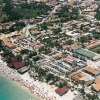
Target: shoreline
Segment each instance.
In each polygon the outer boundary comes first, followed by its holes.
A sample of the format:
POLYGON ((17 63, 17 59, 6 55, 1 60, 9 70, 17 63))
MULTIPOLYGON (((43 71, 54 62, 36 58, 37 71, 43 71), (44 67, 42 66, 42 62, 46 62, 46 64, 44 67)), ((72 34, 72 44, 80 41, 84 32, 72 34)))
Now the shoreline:
MULTIPOLYGON (((8 77, 4 75, 0 74, 0 77, 4 77, 5 79, 9 80, 15 85, 19 88, 20 88, 25 91, 32 96, 36 97, 34 96, 36 96, 38 100, 41 100, 41 98, 35 94, 33 94, 33 92, 26 86, 22 84, 24 83, 21 83, 22 81, 19 82, 12 80, 8 77)), ((24 81, 23 80, 23 82, 24 82, 24 81)))
POLYGON ((13 82, 15 83, 13 84, 15 84, 26 91, 27 92, 31 95, 33 95, 37 97, 38 98, 40 99, 38 100, 42 100, 42 98, 34 93, 34 91, 35 87, 27 82, 24 81, 16 70, 14 70, 8 67, 5 62, 3 62, 0 58, 0 77, 4 77, 13 82))
POLYGON ((14 82, 22 88, 27 91, 31 94, 35 95, 41 99, 39 100, 74 100, 75 96, 74 93, 69 90, 68 93, 64 94, 66 95, 60 96, 55 92, 55 89, 57 89, 57 87, 53 85, 52 86, 47 83, 38 81, 37 79, 35 82, 34 78, 30 77, 29 73, 27 72, 24 74, 19 74, 17 71, 17 70, 12 69, 7 66, 6 62, 2 61, 1 56, 0 59, 0 75, 7 77, 9 79, 14 82))
POLYGON ((32 94, 37 96, 37 97, 41 99, 39 100, 57 100, 55 99, 50 99, 47 94, 45 97, 44 94, 41 92, 39 92, 40 89, 33 83, 28 82, 28 81, 23 79, 21 76, 21 74, 19 74, 16 70, 12 69, 7 66, 6 62, 5 62, 1 60, 1 55, 0 58, 0 75, 1 77, 5 77, 13 82, 26 91, 28 91, 32 96, 32 94))

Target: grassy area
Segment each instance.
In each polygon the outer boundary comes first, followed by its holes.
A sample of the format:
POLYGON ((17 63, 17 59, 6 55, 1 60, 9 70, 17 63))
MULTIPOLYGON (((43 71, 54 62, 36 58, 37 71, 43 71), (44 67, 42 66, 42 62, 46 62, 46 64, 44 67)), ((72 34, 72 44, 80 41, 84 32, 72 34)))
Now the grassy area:
POLYGON ((31 9, 27 9, 23 8, 25 9, 23 9, 17 8, 13 10, 15 11, 21 15, 22 16, 24 17, 22 18, 32 18, 36 17, 39 13, 39 12, 40 11, 31 9))
POLYGON ((96 47, 90 50, 97 53, 100 54, 100 46, 96 47))
POLYGON ((0 9, 1 11, 0 12, 3 12, 1 13, 6 15, 6 18, 4 18, 1 14, 2 20, 2 22, 6 22, 13 21, 21 19, 25 18, 23 19, 28 19, 33 18, 42 14, 47 14, 47 12, 51 10, 51 7, 45 4, 46 3, 38 2, 34 2, 29 4, 27 3, 21 3, 18 5, 17 6, 19 7, 14 7, 16 6, 12 5, 11 0, 3 0, 3 1, 0 5, 2 4, 3 5, 4 4, 6 6, 2 6, 2 9, 0 9))

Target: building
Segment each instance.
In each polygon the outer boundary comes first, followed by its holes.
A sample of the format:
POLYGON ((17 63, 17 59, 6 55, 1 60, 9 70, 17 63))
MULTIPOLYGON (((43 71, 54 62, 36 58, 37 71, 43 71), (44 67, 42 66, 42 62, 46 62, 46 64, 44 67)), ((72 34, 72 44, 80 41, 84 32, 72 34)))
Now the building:
POLYGON ((77 54, 82 57, 87 58, 93 60, 93 57, 97 56, 96 55, 96 54, 88 50, 84 49, 80 48, 82 49, 78 49, 74 52, 77 54))
POLYGON ((40 31, 36 30, 31 30, 31 33, 30 31, 31 35, 36 36, 40 34, 40 31))
POLYGON ((94 77, 93 77, 90 75, 86 75, 86 76, 80 79, 81 80, 83 81, 84 85, 89 86, 87 85, 91 85, 94 81, 94 77))
POLYGON ((70 32, 66 32, 66 35, 72 38, 76 39, 80 37, 80 33, 76 33, 72 31, 68 31, 70 32))
POLYGON ((58 88, 54 91, 57 93, 61 96, 63 96, 65 94, 69 91, 69 88, 65 86, 61 87, 63 88, 58 88))
POLYGON ((29 66, 25 66, 23 67, 18 69, 17 71, 22 74, 23 74, 29 70, 31 68, 29 66))
POLYGON ((63 59, 63 60, 73 67, 75 67, 77 65, 77 61, 74 57, 70 56, 63 59))
POLYGON ((12 57, 9 61, 7 61, 8 66, 12 68, 18 69, 23 67, 27 64, 24 62, 19 62, 16 57, 12 57))
POLYGON ((74 52, 77 50, 81 48, 81 46, 77 45, 71 45, 68 49, 69 51, 74 52))
POLYGON ((85 74, 79 71, 78 71, 71 73, 69 76, 70 79, 73 79, 78 81, 85 76, 87 76, 85 74))
POLYGON ((15 49, 16 47, 16 45, 10 42, 8 42, 4 45, 11 49, 15 49))
POLYGON ((93 89, 98 92, 100 91, 100 80, 95 80, 93 85, 93 89))
POLYGON ((13 62, 13 66, 16 70, 17 69, 21 68, 25 66, 25 62, 21 62, 15 61, 17 62, 13 62))
POLYGON ((90 67, 85 67, 83 70, 87 73, 91 74, 92 76, 96 76, 100 74, 100 68, 95 69, 90 67))
POLYGON ((61 53, 56 53, 57 54, 53 55, 53 58, 58 59, 62 58, 63 54, 61 53))
POLYGON ((1 40, 4 42, 5 45, 7 42, 11 42, 9 38, 6 37, 1 40))
POLYGON ((92 84, 94 80, 94 78, 92 76, 84 74, 83 72, 77 71, 72 73, 69 75, 69 79, 70 78, 76 81, 81 84, 88 85, 92 84))
POLYGON ((93 41, 92 39, 90 44, 89 42, 86 46, 87 49, 92 49, 96 47, 100 46, 100 41, 94 41, 96 40, 93 41))

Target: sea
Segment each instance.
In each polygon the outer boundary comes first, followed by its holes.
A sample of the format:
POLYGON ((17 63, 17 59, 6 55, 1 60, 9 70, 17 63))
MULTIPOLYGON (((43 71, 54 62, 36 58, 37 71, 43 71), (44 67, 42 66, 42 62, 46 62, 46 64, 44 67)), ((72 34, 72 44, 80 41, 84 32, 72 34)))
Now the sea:
POLYGON ((40 100, 38 97, 33 94, 32 94, 27 91, 23 89, 18 85, 8 79, 4 77, 0 76, 0 100, 40 100))

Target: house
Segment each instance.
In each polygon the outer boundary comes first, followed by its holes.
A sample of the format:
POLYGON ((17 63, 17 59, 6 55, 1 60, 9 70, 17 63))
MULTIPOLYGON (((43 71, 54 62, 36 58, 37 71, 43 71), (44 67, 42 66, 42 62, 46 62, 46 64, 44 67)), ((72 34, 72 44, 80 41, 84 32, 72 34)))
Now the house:
POLYGON ((74 79, 79 81, 82 77, 87 76, 85 74, 80 71, 76 71, 76 72, 71 73, 69 76, 70 79, 74 79))
POLYGON ((69 51, 74 52, 77 50, 81 48, 81 46, 77 45, 71 45, 68 49, 69 51))
POLYGON ((22 49, 21 47, 18 47, 13 50, 17 53, 20 53, 22 49))
POLYGON ((30 66, 25 66, 21 68, 20 67, 17 71, 22 74, 23 74, 29 70, 30 68, 30 66))
POLYGON ((13 65, 15 69, 17 69, 21 68, 25 66, 25 62, 20 62, 16 61, 18 62, 13 62, 13 65))
POLYGON ((70 32, 66 32, 66 35, 72 38, 76 39, 80 37, 80 33, 76 33, 72 31, 68 31, 70 32))
POLYGON ((96 68, 87 67, 86 66, 83 70, 88 73, 94 76, 96 76, 100 74, 100 68, 94 69, 96 68))
POLYGON ((95 80, 93 85, 93 89, 98 92, 100 91, 100 80, 95 80))
POLYGON ((56 53, 57 54, 53 55, 53 58, 58 59, 62 58, 63 54, 61 53, 56 53))
POLYGON ((94 81, 94 77, 93 77, 90 75, 86 75, 86 76, 80 79, 84 84, 85 85, 87 86, 92 84, 94 81))
POLYGON ((63 96, 65 94, 69 91, 69 88, 65 86, 61 87, 63 88, 58 88, 54 91, 57 93, 61 96, 63 96))
POLYGON ((77 61, 74 57, 70 56, 67 56, 69 57, 63 58, 63 60, 73 67, 75 67, 77 65, 77 61))
POLYGON ((92 40, 86 45, 87 50, 88 49, 92 49, 96 47, 100 46, 100 41, 92 40))
POLYGON ((30 46, 34 47, 34 49, 38 50, 39 49, 44 46, 42 45, 44 44, 39 43, 41 42, 39 41, 31 43, 30 42, 30 46))
POLYGON ((40 31, 36 30, 31 30, 31 35, 32 35, 36 36, 40 34, 40 31))
POLYGON ((89 85, 93 83, 94 79, 95 78, 90 75, 87 75, 80 71, 75 71, 77 72, 74 72, 69 75, 69 79, 70 78, 80 83, 80 84, 89 85))
POLYGON ((16 47, 16 45, 10 42, 8 42, 4 45, 6 46, 11 49, 17 48, 16 47))
POLYGON ((11 41, 10 40, 10 39, 6 37, 1 40, 5 43, 4 44, 11 41))
POLYGON ((99 54, 93 57, 94 62, 95 61, 96 61, 100 59, 100 55, 99 54))
POLYGON ((26 64, 25 62, 19 62, 16 57, 12 57, 9 61, 7 61, 9 67, 17 69, 24 67, 26 64))

